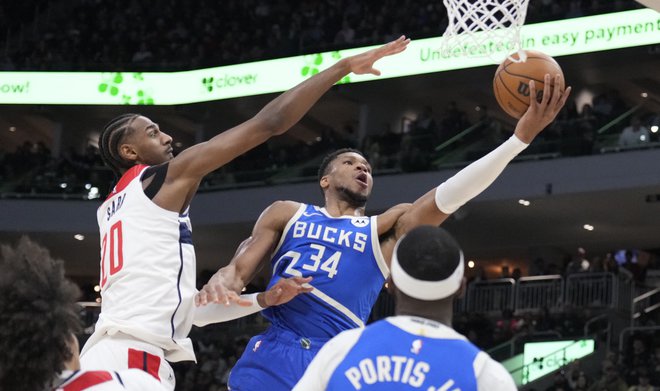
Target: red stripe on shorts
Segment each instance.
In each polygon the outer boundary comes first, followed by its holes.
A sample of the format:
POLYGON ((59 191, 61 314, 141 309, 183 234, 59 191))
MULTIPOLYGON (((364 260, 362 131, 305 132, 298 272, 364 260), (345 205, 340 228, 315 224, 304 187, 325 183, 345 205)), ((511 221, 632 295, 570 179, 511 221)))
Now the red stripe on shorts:
POLYGON ((148 373, 160 381, 159 375, 159 370, 161 358, 158 356, 151 354, 147 352, 129 348, 128 353, 128 368, 135 368, 140 369, 148 373))
POLYGON ((67 384, 60 387, 64 391, 81 391, 99 384, 107 382, 112 380, 112 376, 110 372, 104 371, 89 371, 84 373, 67 384))

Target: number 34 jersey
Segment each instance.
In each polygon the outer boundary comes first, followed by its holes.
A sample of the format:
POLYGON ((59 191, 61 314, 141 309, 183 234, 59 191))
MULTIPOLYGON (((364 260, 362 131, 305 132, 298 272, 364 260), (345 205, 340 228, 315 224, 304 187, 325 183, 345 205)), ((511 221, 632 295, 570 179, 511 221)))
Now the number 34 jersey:
POLYGON ((357 216, 331 217, 324 208, 311 205, 301 204, 300 208, 287 224, 271 261, 273 275, 269 284, 269 288, 281 279, 295 276, 314 277, 310 284, 314 287, 312 292, 300 295, 284 305, 268 308, 262 312, 275 326, 287 329, 301 336, 319 338, 330 338, 342 331, 364 326, 389 273, 381 251, 377 231, 377 217, 357 216))
POLYGON ((145 195, 142 188, 141 177, 148 165, 137 165, 128 170, 122 177, 106 200, 96 212, 100 232, 101 248, 100 283, 102 299, 101 313, 94 333, 83 349, 85 351, 106 333, 113 334, 119 331, 160 347, 169 361, 195 360, 192 344, 187 336, 192 326, 196 271, 195 258, 188 213, 182 214, 161 208, 145 195))

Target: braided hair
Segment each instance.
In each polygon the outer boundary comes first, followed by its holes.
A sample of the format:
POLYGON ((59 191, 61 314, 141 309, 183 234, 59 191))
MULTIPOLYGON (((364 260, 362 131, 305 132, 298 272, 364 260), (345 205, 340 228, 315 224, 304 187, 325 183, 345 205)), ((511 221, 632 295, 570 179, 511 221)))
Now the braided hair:
POLYGON ((122 158, 119 152, 118 147, 120 143, 125 137, 133 132, 132 123, 141 114, 127 113, 116 117, 109 122, 103 129, 99 138, 99 148, 103 162, 110 168, 117 177, 121 176, 123 171, 133 166, 133 163, 122 158))

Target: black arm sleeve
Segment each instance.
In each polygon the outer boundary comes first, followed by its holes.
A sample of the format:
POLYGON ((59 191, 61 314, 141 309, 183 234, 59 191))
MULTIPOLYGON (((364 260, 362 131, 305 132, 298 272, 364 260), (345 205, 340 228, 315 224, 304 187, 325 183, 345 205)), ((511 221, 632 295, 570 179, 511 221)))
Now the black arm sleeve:
POLYGON ((146 169, 142 176, 142 181, 143 181, 153 176, 152 180, 149 184, 144 190, 145 195, 150 199, 153 199, 158 192, 162 186, 166 177, 169 165, 169 162, 155 166, 150 167, 146 169))

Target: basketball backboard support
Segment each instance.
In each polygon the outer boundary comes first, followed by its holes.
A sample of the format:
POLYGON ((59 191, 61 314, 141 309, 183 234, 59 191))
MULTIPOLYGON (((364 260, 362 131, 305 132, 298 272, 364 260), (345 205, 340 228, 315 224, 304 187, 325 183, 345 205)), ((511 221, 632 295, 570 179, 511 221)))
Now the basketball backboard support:
POLYGON ((635 0, 639 3, 649 8, 653 9, 658 12, 660 12, 660 0, 635 0))

